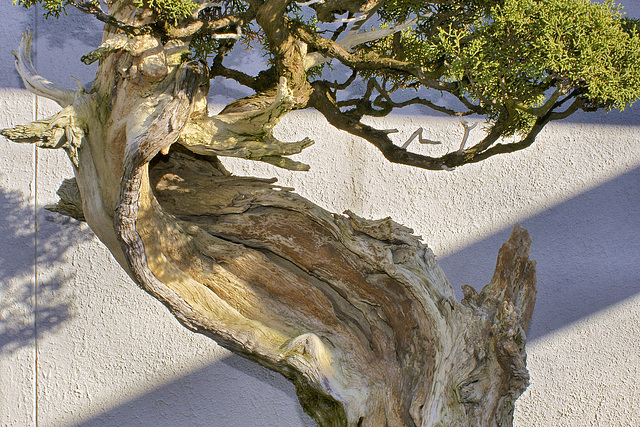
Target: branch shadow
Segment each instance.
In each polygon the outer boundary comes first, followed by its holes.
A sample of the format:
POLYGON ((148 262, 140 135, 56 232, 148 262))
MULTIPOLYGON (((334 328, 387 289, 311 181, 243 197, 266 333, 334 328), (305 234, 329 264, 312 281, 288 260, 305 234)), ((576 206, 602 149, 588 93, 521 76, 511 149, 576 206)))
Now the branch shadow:
POLYGON ((44 19, 42 6, 36 6, 27 10, 20 6, 2 4, 0 10, 2 25, 0 35, 3 43, 0 52, 0 88, 25 89, 21 79, 14 67, 14 58, 10 51, 18 49, 21 33, 27 31, 34 33, 33 50, 34 64, 44 77, 64 87, 74 89, 77 85, 69 76, 70 72, 83 83, 93 81, 97 65, 86 66, 79 60, 82 55, 98 47, 101 43, 103 25, 99 21, 68 6, 67 14, 57 18, 44 19))
POLYGON ((0 300, 0 354, 10 354, 25 346, 32 345, 35 340, 49 334, 53 334, 72 318, 72 303, 66 295, 65 289, 72 279, 69 274, 56 268, 65 258, 69 250, 82 242, 93 238, 92 234, 74 220, 65 218, 55 218, 53 214, 38 207, 38 217, 44 219, 36 233, 33 208, 24 204, 20 194, 0 188, 0 227, 2 234, 0 256, 0 294, 4 296, 0 300))
POLYGON ((116 407, 111 408, 88 420, 71 425, 75 427, 106 427, 135 426, 173 427, 181 425, 214 427, 312 427, 316 425, 311 418, 306 415, 298 404, 293 385, 280 375, 231 353, 228 357, 190 373, 116 407), (211 396, 206 405, 198 405, 199 400, 193 396, 211 396), (268 393, 260 393, 258 390, 268 388, 268 393))
POLYGON ((61 86, 70 89, 77 89, 77 83, 73 81, 71 77, 77 78, 86 88, 90 87, 97 70, 97 63, 86 65, 79 60, 83 55, 99 47, 102 42, 102 23, 91 16, 84 14, 69 6, 68 13, 59 19, 45 19, 40 12, 37 18, 34 45, 35 52, 34 57, 36 70, 44 77, 61 86), (69 62, 74 66, 69 68, 69 62))

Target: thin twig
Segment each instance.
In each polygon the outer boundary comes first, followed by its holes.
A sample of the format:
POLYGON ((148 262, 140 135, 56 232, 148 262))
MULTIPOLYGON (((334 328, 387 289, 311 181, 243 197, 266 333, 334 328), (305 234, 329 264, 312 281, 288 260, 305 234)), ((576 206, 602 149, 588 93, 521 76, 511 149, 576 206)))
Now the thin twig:
POLYGON ((114 17, 104 12, 96 3, 90 2, 82 2, 80 3, 72 3, 72 5, 82 12, 93 15, 97 19, 105 23, 121 30, 130 35, 136 35, 151 33, 151 26, 135 26, 127 24, 118 20, 114 17))
POLYGON ((474 123, 474 124, 470 126, 467 121, 466 121, 462 119, 460 120, 464 128, 464 133, 462 141, 459 150, 458 148, 458 152, 462 152, 463 151, 469 136, 470 132, 476 127, 478 123, 474 123))
POLYGON ((406 149, 407 149, 410 143, 417 137, 420 144, 426 144, 437 145, 442 144, 442 142, 428 139, 422 137, 423 128, 419 127, 409 138, 402 146, 401 148, 406 149))

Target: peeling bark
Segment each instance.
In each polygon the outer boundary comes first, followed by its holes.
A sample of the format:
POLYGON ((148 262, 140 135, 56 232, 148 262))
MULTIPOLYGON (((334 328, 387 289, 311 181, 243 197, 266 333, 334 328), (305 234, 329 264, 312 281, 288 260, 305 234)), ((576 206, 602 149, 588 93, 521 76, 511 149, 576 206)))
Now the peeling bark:
MULTIPOLYGON (((228 349, 283 374, 294 383, 303 408, 322 426, 511 426, 514 401, 528 384, 524 343, 535 300, 535 264, 528 260, 529 235, 517 225, 500 252, 493 280, 479 293, 466 286, 464 299, 459 303, 431 251, 408 229, 389 219, 370 221, 350 213, 335 215, 269 180, 231 176, 214 154, 252 158, 299 170, 303 166, 285 157, 309 145, 309 140, 287 144, 272 138, 271 129, 300 99, 303 84, 282 79, 277 90, 232 105, 215 117, 207 116, 208 73, 202 62, 182 62, 183 44, 165 43, 149 34, 131 36, 126 44, 117 42, 98 52, 100 65, 93 88, 72 93, 48 87, 48 95, 59 98, 65 108, 53 118, 1 131, 14 141, 35 143, 44 148, 66 148, 74 164, 75 182, 68 182, 59 212, 81 214, 138 285, 158 299, 189 329, 209 336, 228 349)), ((146 21, 136 8, 115 6, 111 12, 121 22, 138 28, 146 21)), ((32 72, 21 74, 30 89, 39 76, 32 72)), ((122 36, 107 28, 104 40, 122 36)), ((27 55, 17 57, 24 68, 27 55)))

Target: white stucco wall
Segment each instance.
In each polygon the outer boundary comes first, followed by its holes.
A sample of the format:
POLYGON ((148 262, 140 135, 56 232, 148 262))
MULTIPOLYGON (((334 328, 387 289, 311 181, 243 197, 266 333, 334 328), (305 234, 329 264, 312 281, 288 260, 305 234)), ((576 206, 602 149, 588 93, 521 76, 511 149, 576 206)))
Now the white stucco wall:
MULTIPOLYGON (((456 289, 466 282, 480 288, 490 279, 497 251, 515 222, 521 222, 533 235, 532 257, 538 261, 539 290, 537 306, 529 333, 528 353, 532 384, 517 404, 516 426, 640 426, 640 345, 637 337, 640 326, 640 146, 640 107, 622 113, 581 115, 546 129, 531 149, 449 172, 435 173, 390 164, 365 143, 328 127, 322 118, 307 112, 293 113, 277 128, 283 139, 296 140, 309 135, 317 143, 298 157, 313 166, 309 173, 285 173, 270 166, 238 161, 229 163, 236 172, 281 177, 279 181, 334 212, 349 209, 368 218, 391 217, 411 227, 433 248, 456 289)), ((298 407, 293 387, 281 377, 231 354, 207 339, 183 329, 158 302, 147 296, 130 281, 84 224, 47 212, 42 206, 55 202, 57 185, 72 173, 64 154, 13 144, 0 139, 0 426, 134 426, 293 427, 313 425, 298 407)), ((29 27, 36 33, 36 65, 42 74, 64 86, 75 85, 68 75, 90 82, 93 69, 80 64, 79 57, 100 43, 96 24, 74 14, 63 21, 44 22, 35 11, 26 11, 1 0, 0 9, 0 129, 56 112, 55 104, 27 94, 14 70, 10 50, 18 46, 20 32, 29 27)), ((399 128, 398 142, 420 126, 450 149, 458 145, 463 129, 456 121, 409 112, 384 119, 381 128, 399 128)), ((214 83, 213 103, 221 104, 236 96, 241 89, 214 83)), ((629 13, 640 17, 640 7, 632 0, 625 1, 629 13)), ((415 147, 420 150, 439 150, 432 147, 415 147)), ((249 63, 245 56, 236 63, 249 63)))

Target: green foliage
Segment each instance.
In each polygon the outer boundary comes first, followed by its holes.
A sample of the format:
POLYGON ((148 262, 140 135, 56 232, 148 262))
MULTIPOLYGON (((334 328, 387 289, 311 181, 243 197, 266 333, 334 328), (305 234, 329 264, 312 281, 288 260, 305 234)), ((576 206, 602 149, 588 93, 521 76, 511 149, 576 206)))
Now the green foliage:
POLYGON ((585 85, 592 100, 607 103, 621 109, 637 98, 640 85, 640 40, 636 34, 629 34, 622 28, 619 9, 610 0, 601 5, 582 0, 560 0, 541 2, 530 0, 509 1, 502 7, 496 9, 493 22, 482 25, 479 29, 479 36, 454 53, 459 59, 456 72, 463 68, 469 69, 485 88, 487 95, 495 97, 514 95, 516 99, 530 104, 529 97, 536 96, 533 89, 553 80, 566 82, 575 87, 585 85), (505 89, 500 89, 496 81, 496 75, 503 79, 505 89), (521 84, 527 84, 526 89, 521 88, 521 84))
MULTIPOLYGON (((192 11, 198 6, 190 0, 133 0, 134 5, 141 8, 144 7, 152 10, 157 14, 158 18, 173 25, 177 25, 180 20, 191 15, 192 11)), ((45 17, 52 16, 58 18, 62 13, 66 13, 66 7, 75 3, 80 3, 76 0, 14 0, 14 4, 23 6, 27 8, 40 4, 43 8, 45 12, 45 17)), ((92 1, 99 6, 98 0, 92 1)))
POLYGON ((417 0, 387 0, 379 12, 379 15, 382 20, 386 22, 401 22, 412 16, 423 16, 431 12, 433 6, 428 2, 417 0))
POLYGON ((198 5, 189 0, 133 0, 134 6, 141 8, 148 8, 154 11, 162 21, 175 25, 181 20, 191 15, 191 14, 198 5))
POLYGON ((32 7, 38 4, 42 5, 44 12, 45 17, 49 17, 52 16, 58 18, 61 13, 66 13, 65 8, 68 5, 75 3, 75 0, 14 0, 14 5, 21 5, 27 8, 32 7))
POLYGON ((199 31, 192 39, 190 44, 191 52, 189 56, 190 59, 200 59, 205 60, 210 57, 215 55, 218 51, 220 47, 219 41, 214 38, 211 31, 199 31))
POLYGON ((475 16, 487 13, 490 9, 503 3, 503 0, 470 0, 441 2, 432 2, 421 0, 387 0, 379 11, 379 15, 384 22, 401 22, 412 16, 422 16, 426 22, 429 15, 433 12, 433 16, 438 15, 439 19, 447 15, 451 15, 452 20, 460 20, 461 17, 468 16, 475 16))
MULTIPOLYGON (((221 46, 229 44, 224 40, 218 40, 215 36, 215 32, 210 29, 204 29, 195 34, 191 41, 190 45, 192 54, 191 57, 204 60, 217 54, 220 50, 221 46)), ((239 0, 228 0, 226 1, 221 1, 218 5, 205 8, 199 13, 198 18, 205 22, 212 22, 222 17, 246 12, 249 6, 246 2, 239 0)), ((247 45, 258 36, 255 29, 249 21, 241 28, 242 40, 247 45)))
MULTIPOLYGON (((425 17, 417 28, 404 31, 399 39, 391 36, 368 46, 384 56, 395 56, 400 51, 407 60, 425 67, 445 81, 458 83, 461 92, 488 111, 489 119, 507 112, 509 133, 528 130, 536 116, 531 113, 548 99, 550 89, 557 89, 563 94, 570 90, 581 90, 592 105, 622 109, 640 96, 640 39, 638 35, 638 20, 623 19, 620 9, 610 0, 600 4, 584 0, 505 0, 501 1, 470 2, 458 8, 458 13, 443 20, 440 9, 431 17, 425 17), (441 20, 435 29, 432 25, 436 19, 441 20)), ((413 0, 391 0, 382 15, 388 20, 403 20, 425 3, 413 0)))

